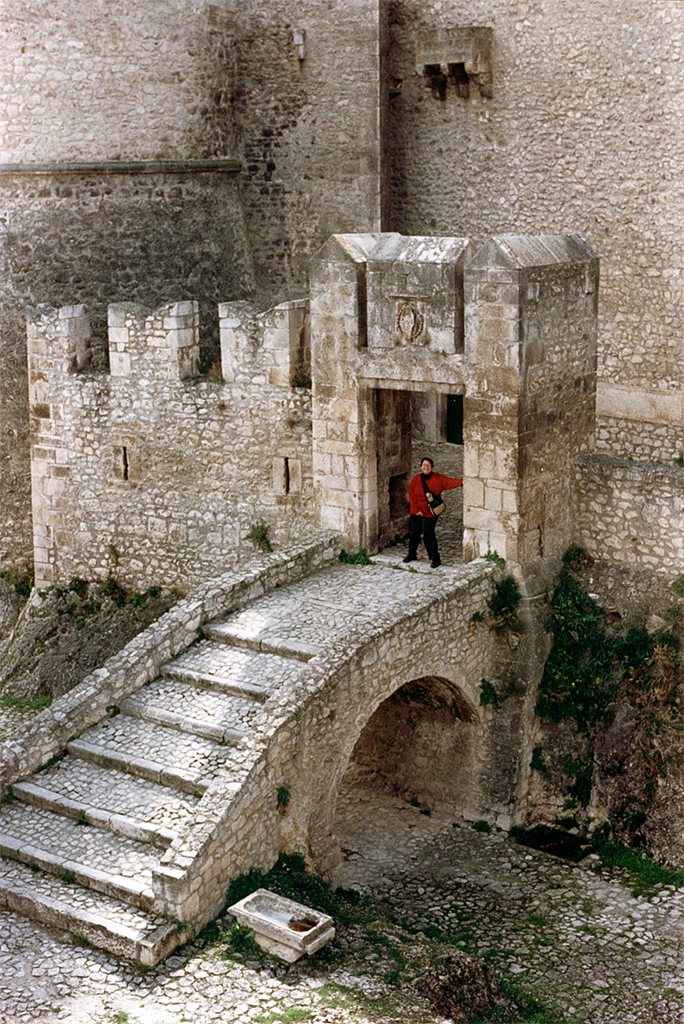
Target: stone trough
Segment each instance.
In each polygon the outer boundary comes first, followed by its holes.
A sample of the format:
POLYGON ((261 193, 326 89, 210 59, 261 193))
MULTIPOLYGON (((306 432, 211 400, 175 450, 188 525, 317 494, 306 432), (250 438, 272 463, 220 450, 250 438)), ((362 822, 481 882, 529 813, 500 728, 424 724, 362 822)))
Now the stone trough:
POLYGON ((335 934, 335 928, 331 917, 264 889, 259 889, 230 907, 228 911, 235 916, 239 923, 251 929, 259 946, 267 952, 292 964, 304 955, 311 955, 331 940, 335 934))

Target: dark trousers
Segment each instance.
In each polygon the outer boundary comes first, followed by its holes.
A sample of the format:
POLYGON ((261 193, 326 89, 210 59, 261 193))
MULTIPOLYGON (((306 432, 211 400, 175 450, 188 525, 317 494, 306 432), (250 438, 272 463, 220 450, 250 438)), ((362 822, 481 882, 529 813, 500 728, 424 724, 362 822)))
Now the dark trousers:
POLYGON ((438 547, 435 532, 438 517, 426 517, 410 514, 410 520, 408 554, 415 557, 422 537, 430 561, 435 561, 439 559, 438 547))

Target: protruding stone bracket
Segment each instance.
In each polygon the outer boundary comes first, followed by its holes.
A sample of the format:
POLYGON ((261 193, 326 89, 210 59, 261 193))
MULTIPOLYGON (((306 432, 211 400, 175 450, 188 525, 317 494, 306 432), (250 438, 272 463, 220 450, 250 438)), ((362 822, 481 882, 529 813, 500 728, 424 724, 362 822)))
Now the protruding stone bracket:
POLYGON ((448 87, 452 86, 463 99, 470 96, 470 82, 476 85, 481 96, 491 98, 493 93, 492 49, 493 29, 488 27, 469 26, 447 28, 423 29, 418 32, 416 43, 416 69, 427 81, 435 98, 445 101, 448 87))

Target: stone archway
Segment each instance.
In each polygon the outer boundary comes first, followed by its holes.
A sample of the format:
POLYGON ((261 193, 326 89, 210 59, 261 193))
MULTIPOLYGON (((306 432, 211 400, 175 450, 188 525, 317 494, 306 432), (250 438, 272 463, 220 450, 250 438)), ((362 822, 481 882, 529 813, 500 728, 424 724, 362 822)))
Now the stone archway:
MULTIPOLYGON (((391 503, 379 492, 378 453, 385 440, 378 434, 376 391, 419 391, 463 397, 465 458, 463 556, 466 563, 492 550, 537 578, 539 561, 556 558, 572 543, 574 459, 594 445, 599 260, 580 236, 492 236, 473 255, 469 239, 352 234, 333 236, 318 253, 311 267, 312 400, 314 501, 320 527, 338 530, 347 545, 375 548, 385 526, 392 528, 391 503)), ((406 471, 401 456, 396 469, 389 457, 380 482, 385 491, 406 471)))
POLYGON ((461 815, 467 808, 477 781, 475 775, 477 755, 475 741, 479 719, 478 711, 459 687, 444 677, 429 675, 408 681, 378 706, 362 731, 352 752, 341 787, 361 786, 420 802, 433 809, 439 808, 461 815))

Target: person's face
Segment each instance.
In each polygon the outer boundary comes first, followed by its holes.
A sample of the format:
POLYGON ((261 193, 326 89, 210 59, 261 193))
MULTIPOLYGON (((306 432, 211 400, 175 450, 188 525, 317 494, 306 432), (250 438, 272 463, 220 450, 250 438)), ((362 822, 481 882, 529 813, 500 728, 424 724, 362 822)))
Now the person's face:
POLYGON ((424 459, 421 464, 421 472, 426 476, 430 475, 433 470, 431 463, 426 459, 424 459))

